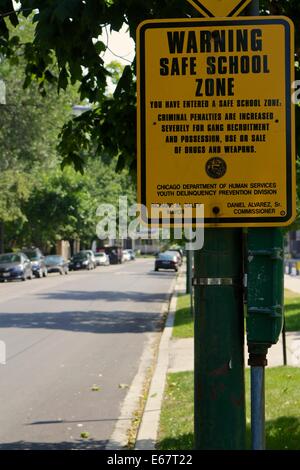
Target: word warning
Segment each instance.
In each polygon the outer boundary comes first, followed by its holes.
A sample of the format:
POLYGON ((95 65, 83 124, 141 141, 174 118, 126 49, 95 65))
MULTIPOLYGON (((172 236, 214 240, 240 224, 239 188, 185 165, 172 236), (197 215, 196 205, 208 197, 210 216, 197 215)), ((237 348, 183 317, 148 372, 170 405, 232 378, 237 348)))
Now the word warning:
POLYGON ((160 205, 189 205, 204 204, 205 226, 287 226, 295 216, 295 172, 294 127, 291 97, 294 65, 293 56, 293 26, 289 19, 278 17, 239 19, 212 19, 160 20, 146 21, 139 26, 137 35, 138 117, 138 199, 151 213, 151 208, 160 205))

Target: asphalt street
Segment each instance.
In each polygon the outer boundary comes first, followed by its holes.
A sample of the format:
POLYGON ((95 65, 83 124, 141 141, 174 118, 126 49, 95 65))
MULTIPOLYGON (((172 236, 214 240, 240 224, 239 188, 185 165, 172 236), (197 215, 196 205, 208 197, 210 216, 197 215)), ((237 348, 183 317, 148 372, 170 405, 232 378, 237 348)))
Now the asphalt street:
POLYGON ((0 366, 0 449, 103 449, 112 433, 127 391, 138 369, 140 357, 147 342, 147 335, 159 329, 162 307, 174 276, 173 272, 153 272, 154 263, 152 259, 140 259, 124 264, 98 268, 88 272, 73 272, 66 276, 51 274, 48 278, 0 284, 0 339, 6 343, 7 353, 7 364, 0 366), (81 438, 81 433, 87 433, 88 439, 81 438))

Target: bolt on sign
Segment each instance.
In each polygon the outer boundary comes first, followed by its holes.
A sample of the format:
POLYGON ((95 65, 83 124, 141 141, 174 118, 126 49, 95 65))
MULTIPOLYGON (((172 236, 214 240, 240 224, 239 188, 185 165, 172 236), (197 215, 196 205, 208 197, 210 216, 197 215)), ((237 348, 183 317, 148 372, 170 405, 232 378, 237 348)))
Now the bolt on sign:
POLYGON ((291 89, 294 78, 293 25, 289 19, 281 17, 251 17, 235 19, 192 19, 152 20, 144 22, 139 26, 137 35, 138 115, 138 201, 146 206, 149 215, 154 208, 187 205, 193 209, 193 226, 195 222, 196 204, 204 204, 205 225, 212 227, 286 226, 295 218, 295 172, 294 125, 291 89))
POLYGON ((239 15, 252 0, 186 0, 191 4, 201 13, 205 16, 210 17, 222 17, 235 16, 239 15))

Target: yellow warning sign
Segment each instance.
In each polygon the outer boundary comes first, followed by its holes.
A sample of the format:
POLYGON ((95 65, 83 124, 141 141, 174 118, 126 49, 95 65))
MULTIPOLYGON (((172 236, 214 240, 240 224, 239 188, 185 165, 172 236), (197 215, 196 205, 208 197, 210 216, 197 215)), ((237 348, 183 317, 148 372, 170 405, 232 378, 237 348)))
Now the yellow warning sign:
POLYGON ((198 204, 204 204, 205 226, 287 226, 295 216, 295 166, 293 109, 291 91, 294 67, 293 42, 293 26, 289 19, 278 17, 257 17, 238 19, 192 19, 145 21, 138 28, 138 201, 145 205, 150 215, 152 209, 159 206, 188 205, 193 208, 198 204))
POLYGON ((199 12, 208 17, 222 17, 235 16, 239 15, 252 0, 186 0, 190 3, 196 8, 199 12))

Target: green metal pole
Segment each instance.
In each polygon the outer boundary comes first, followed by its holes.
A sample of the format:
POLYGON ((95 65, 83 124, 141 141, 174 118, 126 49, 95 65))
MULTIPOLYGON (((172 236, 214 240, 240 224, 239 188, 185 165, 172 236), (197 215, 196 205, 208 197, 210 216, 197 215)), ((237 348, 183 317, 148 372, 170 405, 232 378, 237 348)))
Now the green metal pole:
POLYGON ((205 241, 203 249, 195 252, 195 275, 193 282, 195 289, 195 397, 195 448, 201 450, 213 449, 236 450, 245 449, 245 427, 244 357, 243 298, 242 273, 242 229, 206 229, 205 234, 205 241))

